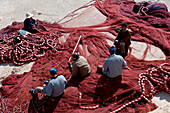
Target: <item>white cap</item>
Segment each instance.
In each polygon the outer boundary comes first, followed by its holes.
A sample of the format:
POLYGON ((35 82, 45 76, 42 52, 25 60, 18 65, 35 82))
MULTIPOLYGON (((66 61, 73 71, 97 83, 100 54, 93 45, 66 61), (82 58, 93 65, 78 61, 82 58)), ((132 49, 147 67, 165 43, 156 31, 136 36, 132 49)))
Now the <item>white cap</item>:
POLYGON ((28 12, 26 14, 26 18, 29 18, 33 17, 33 14, 32 14, 28 12))

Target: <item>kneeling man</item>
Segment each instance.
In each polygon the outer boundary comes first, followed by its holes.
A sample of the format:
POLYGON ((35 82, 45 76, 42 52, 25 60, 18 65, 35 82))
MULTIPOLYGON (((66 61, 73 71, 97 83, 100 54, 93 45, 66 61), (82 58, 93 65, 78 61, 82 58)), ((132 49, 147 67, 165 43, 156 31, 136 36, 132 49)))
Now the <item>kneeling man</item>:
POLYGON ((33 96, 37 94, 38 93, 42 93, 47 95, 51 97, 57 97, 63 94, 66 86, 67 81, 66 80, 64 76, 62 75, 57 75, 57 70, 55 68, 51 68, 49 71, 52 77, 52 78, 49 82, 47 81, 44 82, 44 87, 38 87, 35 89, 30 89, 29 91, 33 96))
POLYGON ((71 78, 78 77, 78 76, 85 77, 89 75, 90 75, 91 71, 90 67, 87 61, 83 56, 79 56, 79 54, 77 53, 73 53, 72 56, 73 63, 72 66, 70 62, 68 62, 68 64, 70 68, 70 72, 71 70, 72 74, 71 78))

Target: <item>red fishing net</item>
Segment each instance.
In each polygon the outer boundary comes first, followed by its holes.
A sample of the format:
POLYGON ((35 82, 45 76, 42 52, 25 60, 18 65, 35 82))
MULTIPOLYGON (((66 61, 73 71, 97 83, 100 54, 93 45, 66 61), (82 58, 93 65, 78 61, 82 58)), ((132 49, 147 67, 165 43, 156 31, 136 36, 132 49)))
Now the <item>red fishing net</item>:
MULTIPOLYGON (((152 26, 158 28, 160 28, 167 31, 170 31, 170 13, 166 10, 164 10, 158 9, 151 12, 150 13, 149 15, 143 16, 138 15, 132 11, 134 6, 137 3, 133 1, 126 1, 128 2, 123 2, 125 3, 121 4, 121 14, 129 18, 138 23, 147 25, 148 26, 152 26)), ((155 3, 151 6, 157 5, 160 5, 160 3, 155 3)), ((166 5, 165 7, 164 5, 165 9, 167 9, 166 5)))
MULTIPOLYGON (((47 113, 58 112, 71 112, 75 113, 80 112, 101 112, 105 113, 110 112, 136 112, 145 113, 155 109, 157 106, 151 102, 152 96, 157 92, 163 90, 170 94, 170 80, 169 82, 170 74, 169 54, 170 49, 169 44, 170 33, 162 29, 149 26, 147 21, 138 19, 134 20, 132 19, 133 15, 132 8, 135 2, 131 1, 118 1, 108 0, 102 1, 96 0, 95 4, 96 8, 104 14, 108 18, 105 22, 97 25, 85 27, 69 28, 63 27, 59 24, 55 23, 49 23, 38 21, 48 29, 48 31, 43 31, 34 35, 30 35, 26 38, 23 38, 21 43, 15 46, 12 45, 13 37, 17 36, 17 31, 23 27, 23 23, 14 22, 12 25, 5 28, 0 31, 0 42, 1 62, 13 62, 18 65, 21 65, 26 62, 36 60, 30 72, 19 75, 13 74, 2 81, 0 104, 1 112, 43 112, 47 113), (107 39, 114 41, 114 39, 102 33, 103 32, 108 32, 117 35, 114 29, 120 27, 122 22, 126 22, 129 24, 129 28, 133 30, 132 40, 139 41, 154 45, 160 48, 166 56, 166 60, 148 61, 140 60, 129 54, 125 59, 127 62, 129 68, 124 70, 121 76, 114 79, 109 79, 96 73, 97 66, 103 64, 105 59, 110 55, 108 51, 110 46, 107 42, 107 39), (28 93, 29 89, 39 86, 43 86, 44 80, 49 80, 49 69, 53 67, 57 69, 59 74, 61 74, 65 76, 68 81, 71 75, 67 66, 68 60, 75 46, 80 35, 82 36, 80 43, 83 49, 79 47, 75 50, 85 57, 88 61, 92 71, 90 75, 84 79, 78 78, 68 82, 68 85, 63 95, 58 98, 43 97, 39 94, 39 99, 35 99, 31 100, 32 96, 28 93), (65 33, 69 33, 66 42, 60 42, 59 40, 65 33), (108 27, 106 28, 96 29, 100 27, 108 27), (22 49, 16 46, 21 45, 22 49), (129 9, 124 7, 129 5, 129 9)), ((160 20, 165 21, 162 17, 160 20)), ((150 17, 154 19, 158 17, 150 17)), ((169 29, 167 26, 165 29, 169 29)), ((162 24, 161 22, 157 24, 162 24)))

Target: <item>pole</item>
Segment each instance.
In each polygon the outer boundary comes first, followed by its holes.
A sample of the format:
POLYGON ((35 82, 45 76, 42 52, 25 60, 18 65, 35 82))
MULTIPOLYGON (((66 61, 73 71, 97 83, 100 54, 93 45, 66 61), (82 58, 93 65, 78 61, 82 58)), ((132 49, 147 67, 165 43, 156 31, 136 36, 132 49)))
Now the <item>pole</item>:
MULTIPOLYGON (((78 45, 81 38, 81 34, 78 40, 74 49, 72 53, 74 53, 78 45)), ((68 63, 69 61, 70 63, 71 58, 70 56, 68 63)))

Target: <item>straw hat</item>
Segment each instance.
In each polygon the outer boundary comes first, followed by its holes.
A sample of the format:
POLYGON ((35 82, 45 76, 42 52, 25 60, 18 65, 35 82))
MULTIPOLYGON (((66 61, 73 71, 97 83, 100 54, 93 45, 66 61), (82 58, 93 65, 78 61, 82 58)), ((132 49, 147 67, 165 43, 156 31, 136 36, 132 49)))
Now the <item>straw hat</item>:
POLYGON ((33 14, 32 14, 28 12, 26 14, 26 18, 29 18, 33 17, 33 14))

